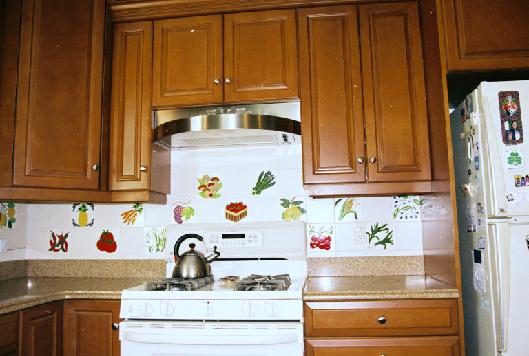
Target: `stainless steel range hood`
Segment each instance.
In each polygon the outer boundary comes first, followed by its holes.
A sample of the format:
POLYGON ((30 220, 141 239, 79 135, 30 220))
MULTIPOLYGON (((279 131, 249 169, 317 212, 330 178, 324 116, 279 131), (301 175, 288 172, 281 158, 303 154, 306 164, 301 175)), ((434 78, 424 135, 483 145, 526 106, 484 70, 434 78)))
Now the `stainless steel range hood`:
POLYGON ((153 139, 156 144, 165 148, 174 150, 178 149, 208 147, 243 146, 249 145, 253 146, 287 144, 299 144, 301 131, 300 124, 300 106, 298 100, 297 102, 229 106, 219 107, 195 108, 163 110, 155 110, 153 117, 154 135, 153 139))

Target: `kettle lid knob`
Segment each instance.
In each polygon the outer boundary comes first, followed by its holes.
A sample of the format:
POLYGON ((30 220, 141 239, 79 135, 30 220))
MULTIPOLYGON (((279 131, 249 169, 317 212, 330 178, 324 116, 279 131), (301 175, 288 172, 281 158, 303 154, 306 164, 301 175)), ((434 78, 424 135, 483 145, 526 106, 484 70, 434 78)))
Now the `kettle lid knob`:
POLYGON ((196 244, 194 243, 190 243, 189 246, 191 248, 192 252, 196 246, 196 244))

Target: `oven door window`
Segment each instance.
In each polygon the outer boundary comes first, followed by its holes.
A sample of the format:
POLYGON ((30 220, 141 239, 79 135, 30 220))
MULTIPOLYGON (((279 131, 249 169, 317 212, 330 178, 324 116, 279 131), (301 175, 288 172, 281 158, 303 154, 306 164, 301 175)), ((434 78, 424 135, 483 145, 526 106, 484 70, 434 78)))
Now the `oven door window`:
POLYGON ((205 323, 197 322, 193 323, 177 322, 146 322, 124 321, 120 325, 121 354, 129 356, 216 356, 220 355, 241 356, 303 356, 303 332, 302 323, 262 323, 258 322, 250 323, 205 323))

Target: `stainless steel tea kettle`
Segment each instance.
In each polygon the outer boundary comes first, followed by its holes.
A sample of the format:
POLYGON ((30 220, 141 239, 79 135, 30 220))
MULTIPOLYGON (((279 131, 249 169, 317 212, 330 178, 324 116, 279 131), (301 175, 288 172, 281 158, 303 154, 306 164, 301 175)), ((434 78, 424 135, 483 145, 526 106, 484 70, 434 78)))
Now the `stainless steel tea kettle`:
POLYGON ((186 279, 208 277, 211 273, 210 261, 211 263, 221 255, 217 250, 217 246, 214 246, 214 251, 206 256, 200 252, 195 250, 196 244, 192 243, 188 244, 191 249, 179 256, 179 250, 181 245, 185 240, 193 238, 203 242, 203 237, 197 234, 185 234, 178 239, 174 247, 174 256, 176 264, 173 270, 172 277, 175 278, 182 278, 186 279))

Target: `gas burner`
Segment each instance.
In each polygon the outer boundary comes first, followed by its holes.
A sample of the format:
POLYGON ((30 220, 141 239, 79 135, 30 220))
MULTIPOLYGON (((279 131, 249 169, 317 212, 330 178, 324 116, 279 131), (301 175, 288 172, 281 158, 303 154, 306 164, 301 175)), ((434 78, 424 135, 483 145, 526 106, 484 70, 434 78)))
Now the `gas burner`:
POLYGON ((236 291, 283 291, 288 289, 291 283, 290 275, 286 274, 271 276, 256 275, 252 274, 252 275, 246 277, 236 283, 235 288, 236 291))
POLYGON ((147 283, 145 290, 150 291, 189 291, 196 290, 208 284, 213 283, 213 275, 211 275, 206 277, 193 279, 171 278, 162 279, 157 281, 147 283))

